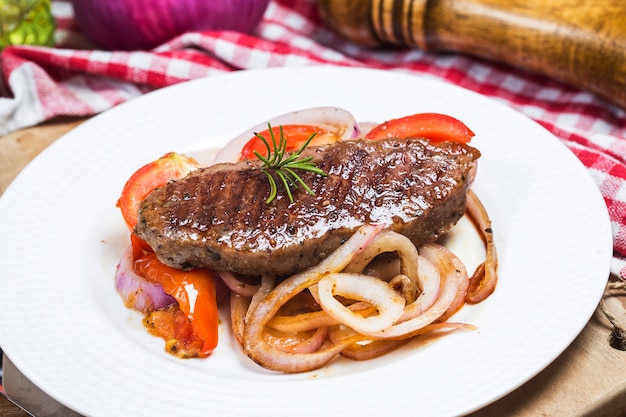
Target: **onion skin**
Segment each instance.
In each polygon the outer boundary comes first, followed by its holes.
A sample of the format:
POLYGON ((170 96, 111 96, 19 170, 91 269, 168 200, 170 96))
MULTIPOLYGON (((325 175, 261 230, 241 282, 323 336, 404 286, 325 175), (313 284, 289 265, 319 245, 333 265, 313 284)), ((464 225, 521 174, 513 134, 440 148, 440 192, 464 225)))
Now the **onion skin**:
POLYGON ((260 22, 270 0, 72 0, 76 22, 83 33, 89 40, 99 47, 110 50, 134 50, 151 49, 177 36, 189 31, 226 30, 250 33, 260 22))

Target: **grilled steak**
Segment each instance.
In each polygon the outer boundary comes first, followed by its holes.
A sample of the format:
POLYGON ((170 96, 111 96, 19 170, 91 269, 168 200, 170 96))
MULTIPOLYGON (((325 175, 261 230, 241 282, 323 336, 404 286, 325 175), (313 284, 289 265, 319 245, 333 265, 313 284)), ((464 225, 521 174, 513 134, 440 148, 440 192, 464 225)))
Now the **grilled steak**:
POLYGON ((418 246, 435 239, 453 226, 464 213, 471 166, 480 155, 479 151, 469 146, 452 143, 433 144, 423 139, 387 139, 378 141, 352 140, 305 150, 301 156, 312 156, 315 164, 327 173, 327 177, 307 172, 300 172, 302 178, 316 194, 310 196, 300 187, 293 191, 294 203, 290 202, 284 191, 270 204, 264 203, 270 192, 267 176, 259 169, 261 165, 259 160, 217 165, 199 169, 181 180, 172 182, 154 191, 141 203, 136 233, 150 244, 162 262, 179 269, 202 267, 251 275, 267 274, 281 276, 295 273, 318 263, 339 246, 361 226, 368 223, 385 223, 390 229, 405 234, 418 246))

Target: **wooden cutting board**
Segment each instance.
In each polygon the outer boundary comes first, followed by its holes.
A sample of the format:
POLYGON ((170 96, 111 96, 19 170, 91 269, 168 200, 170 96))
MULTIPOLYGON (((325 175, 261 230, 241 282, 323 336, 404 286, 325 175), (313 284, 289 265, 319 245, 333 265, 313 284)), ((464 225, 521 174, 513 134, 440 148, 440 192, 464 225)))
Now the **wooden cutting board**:
MULTIPOLYGON (((487 407, 472 414, 471 417, 492 417, 515 416, 533 417, 544 416, 556 417, 560 416, 613 417, 626 416, 626 351, 616 350, 609 345, 609 338, 612 327, 599 309, 572 345, 547 368, 517 390, 487 407)), ((15 177, 36 155, 61 136, 84 121, 84 119, 62 119, 18 131, 0 138, 0 195, 4 192, 15 177)), ((26 415, 19 408, 12 405, 4 397, 0 396, 0 415, 12 417, 22 417, 26 415)), ((607 304, 618 320, 624 320, 619 314, 626 316, 621 310, 622 304, 618 299, 610 298, 607 304)))

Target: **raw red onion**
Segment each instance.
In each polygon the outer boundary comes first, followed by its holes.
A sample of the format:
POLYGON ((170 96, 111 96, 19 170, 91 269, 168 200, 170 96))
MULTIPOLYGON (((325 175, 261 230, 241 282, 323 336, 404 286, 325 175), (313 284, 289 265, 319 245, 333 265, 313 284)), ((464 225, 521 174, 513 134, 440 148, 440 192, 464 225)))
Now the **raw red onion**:
POLYGON ((115 279, 115 287, 127 307, 143 313, 146 313, 166 307, 175 303, 176 301, 173 297, 165 293, 161 286, 150 282, 141 277, 134 272, 132 260, 132 248, 130 245, 123 254, 119 264, 118 263, 115 279))
POLYGON ((188 31, 229 30, 249 33, 255 28, 262 18, 270 0, 72 0, 76 22, 83 33, 89 40, 98 46, 107 49, 133 50, 138 49, 150 49, 188 31))

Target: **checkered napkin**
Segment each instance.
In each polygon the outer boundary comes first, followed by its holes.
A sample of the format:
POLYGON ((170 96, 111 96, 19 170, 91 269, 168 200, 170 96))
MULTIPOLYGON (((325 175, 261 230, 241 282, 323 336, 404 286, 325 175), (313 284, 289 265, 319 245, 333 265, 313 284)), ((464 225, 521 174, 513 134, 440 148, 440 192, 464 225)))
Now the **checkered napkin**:
POLYGON ((626 279, 626 112, 591 94, 546 78, 508 66, 460 55, 427 53, 419 50, 370 50, 351 44, 324 27, 319 17, 315 0, 271 0, 264 18, 254 35, 229 32, 195 32, 184 34, 150 51, 112 52, 95 50, 81 36, 74 24, 71 5, 68 0, 52 1, 57 27, 57 48, 29 47, 8 47, 1 54, 0 113, 0 135, 61 115, 79 116, 94 114, 152 90, 188 80, 234 70, 284 66, 298 66, 328 64, 403 70, 410 73, 427 75, 477 92, 506 104, 538 122, 563 141, 586 166, 602 192, 610 215, 614 241, 613 275, 626 279))

